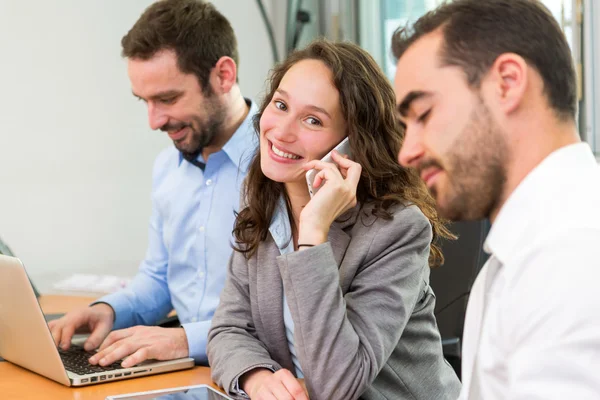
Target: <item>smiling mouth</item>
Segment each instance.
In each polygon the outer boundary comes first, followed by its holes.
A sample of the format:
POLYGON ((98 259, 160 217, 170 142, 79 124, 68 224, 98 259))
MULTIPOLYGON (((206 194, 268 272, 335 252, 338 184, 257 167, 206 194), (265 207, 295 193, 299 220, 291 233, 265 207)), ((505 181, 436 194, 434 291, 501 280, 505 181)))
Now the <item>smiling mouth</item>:
POLYGON ((187 127, 186 127, 181 128, 181 129, 173 131, 169 131, 167 132, 169 137, 174 141, 178 141, 183 139, 185 136, 185 131, 187 127))
POLYGON ((271 150, 278 156, 283 158, 287 158, 293 160, 298 160, 303 158, 299 156, 291 153, 287 153, 279 149, 272 143, 271 144, 271 150))
POLYGON ((434 177, 438 175, 443 170, 436 168, 431 168, 424 170, 421 174, 421 178, 429 188, 430 185, 431 180, 432 181, 434 177))

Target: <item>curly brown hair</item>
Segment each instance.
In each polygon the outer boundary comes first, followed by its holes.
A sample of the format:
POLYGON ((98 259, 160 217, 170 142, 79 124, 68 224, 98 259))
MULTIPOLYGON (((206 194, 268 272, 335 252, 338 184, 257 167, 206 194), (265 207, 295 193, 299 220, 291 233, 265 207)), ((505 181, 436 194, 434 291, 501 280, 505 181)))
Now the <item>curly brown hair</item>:
MULTIPOLYGON (((439 238, 454 238, 437 213, 434 200, 415 170, 403 168, 396 160, 404 137, 404 131, 397 118, 394 92, 388 80, 371 56, 357 45, 345 42, 332 42, 319 38, 302 50, 296 51, 273 69, 268 84, 268 91, 254 119, 255 131, 260 132, 259 121, 287 71, 298 62, 309 59, 322 61, 332 72, 334 85, 339 92, 341 110, 346 121, 348 135, 353 160, 363 167, 357 190, 357 200, 360 205, 372 203, 371 213, 377 217, 391 219, 390 207, 397 204, 416 204, 432 224, 433 234, 429 263, 431 267, 443 264, 443 255, 437 242, 439 238)), ((244 186, 245 204, 238 214, 233 232, 236 240, 235 250, 244 253, 248 258, 255 254, 260 243, 266 239, 271 221, 280 197, 284 195, 289 211, 290 205, 283 183, 272 181, 263 174, 260 163, 260 151, 257 151, 251 163, 244 186)))

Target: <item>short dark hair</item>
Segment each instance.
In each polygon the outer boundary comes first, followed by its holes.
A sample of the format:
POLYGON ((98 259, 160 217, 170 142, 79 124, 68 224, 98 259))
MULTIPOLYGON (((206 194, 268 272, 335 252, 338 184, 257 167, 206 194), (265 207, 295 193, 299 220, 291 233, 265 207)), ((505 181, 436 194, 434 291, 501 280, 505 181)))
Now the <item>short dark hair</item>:
POLYGON ((565 37, 558 23, 547 8, 537 0, 457 0, 445 4, 419 18, 411 27, 401 27, 394 33, 392 41, 392 51, 396 59, 400 59, 404 52, 421 37, 438 29, 443 33, 444 41, 440 56, 444 65, 460 66, 465 73, 468 83, 473 87, 479 87, 481 80, 501 54, 512 52, 524 58, 528 64, 536 69, 543 79, 545 93, 551 106, 560 120, 574 120, 577 112, 577 82, 571 52, 565 37))
POLYGON ((179 69, 185 73, 191 73, 196 75, 203 90, 210 91, 209 80, 210 72, 220 58, 227 55, 239 66, 237 41, 232 27, 227 19, 210 3, 199 0, 161 0, 149 6, 121 41, 123 57, 147 60, 151 58, 158 52, 164 50, 173 50, 177 57, 179 69))

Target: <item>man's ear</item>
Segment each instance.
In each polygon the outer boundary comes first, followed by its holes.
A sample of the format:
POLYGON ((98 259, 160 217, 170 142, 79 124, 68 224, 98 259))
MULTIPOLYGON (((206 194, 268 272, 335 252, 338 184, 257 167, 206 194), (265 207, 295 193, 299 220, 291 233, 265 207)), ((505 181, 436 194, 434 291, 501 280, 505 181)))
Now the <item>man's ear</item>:
POLYGON ((237 79, 237 67, 235 61, 231 58, 226 56, 222 56, 217 62, 215 66, 211 72, 211 75, 214 75, 213 85, 216 85, 215 89, 218 89, 222 93, 228 93, 231 89, 236 83, 237 79))
POLYGON ((504 53, 497 58, 485 78, 485 86, 488 93, 492 95, 493 101, 500 110, 506 115, 510 114, 517 110, 524 100, 525 94, 529 83, 530 73, 527 62, 520 56, 514 53, 504 53))

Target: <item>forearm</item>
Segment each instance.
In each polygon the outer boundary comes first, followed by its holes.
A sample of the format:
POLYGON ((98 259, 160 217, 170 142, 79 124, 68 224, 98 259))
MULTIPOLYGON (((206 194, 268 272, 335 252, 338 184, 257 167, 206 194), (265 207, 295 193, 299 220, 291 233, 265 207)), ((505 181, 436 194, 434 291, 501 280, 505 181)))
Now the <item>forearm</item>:
POLYGON ((340 272, 329 243, 278 258, 285 291, 295 325, 294 339, 308 388, 319 398, 338 397, 348 399, 357 399, 373 381, 391 354, 402 334, 421 291, 423 270, 427 268, 427 252, 421 248, 427 246, 429 242, 419 241, 419 257, 415 257, 413 246, 395 245, 383 250, 378 248, 373 252, 379 256, 366 255, 363 265, 353 277, 353 289, 344 295, 340 286, 340 272), (380 257, 384 250, 387 256, 380 257))
POLYGON ((232 327, 228 328, 220 327, 214 328, 210 331, 207 351, 211 369, 212 379, 227 391, 230 395, 235 395, 238 389, 242 389, 242 383, 240 380, 245 374, 256 369, 265 369, 275 371, 282 369, 280 365, 272 359, 264 344, 244 330, 240 328, 232 327))
POLYGON ((303 268, 294 268, 300 265, 290 258, 290 264, 280 263, 284 284, 284 288, 295 324, 294 340, 296 349, 307 384, 313 391, 320 392, 318 398, 331 398, 335 392, 338 397, 348 399, 358 398, 366 384, 374 379, 378 370, 372 352, 360 340, 359 335, 346 315, 348 311, 339 285, 339 274, 332 254, 326 255, 331 252, 329 242, 297 254, 295 258, 302 256, 303 268))
POLYGON ((115 311, 116 316, 114 330, 139 325, 154 325, 171 311, 173 307, 171 301, 167 280, 168 261, 170 256, 164 242, 163 227, 163 219, 155 193, 160 174, 164 171, 163 158, 159 157, 155 163, 153 171, 153 184, 152 207, 148 235, 148 247, 144 259, 140 265, 139 271, 126 289, 104 297, 99 300, 109 304, 115 311))
POLYGON ((166 282, 158 281, 140 271, 127 288, 118 292, 102 297, 98 301, 107 303, 115 310, 115 320, 114 329, 120 329, 138 325, 152 325, 169 313, 172 308, 170 296, 166 282))
POLYGON ((221 300, 214 314, 208 336, 207 355, 211 367, 212 379, 233 396, 234 390, 238 385, 238 379, 245 373, 255 368, 260 367, 276 371, 282 367, 272 359, 264 343, 260 341, 256 332, 252 315, 248 282, 248 270, 247 261, 241 253, 233 252, 228 268, 228 275, 221 296, 221 300))

